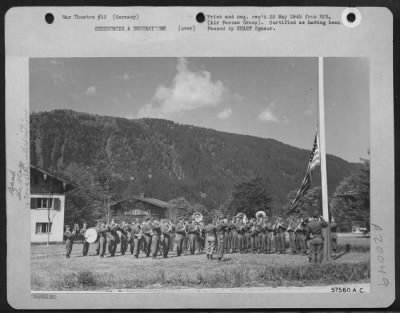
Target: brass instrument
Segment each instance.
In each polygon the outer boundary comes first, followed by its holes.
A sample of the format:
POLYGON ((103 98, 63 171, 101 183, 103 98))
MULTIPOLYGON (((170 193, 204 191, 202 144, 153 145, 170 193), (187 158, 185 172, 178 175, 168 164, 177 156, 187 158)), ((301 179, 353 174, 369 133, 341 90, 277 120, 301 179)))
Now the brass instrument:
POLYGON ((236 215, 236 216, 238 219, 242 219, 243 223, 246 223, 248 219, 245 213, 241 212, 236 215))
POLYGON ((266 217, 266 213, 263 211, 257 211, 255 215, 257 219, 265 218, 266 217))
POLYGON ((194 221, 198 223, 199 223, 203 220, 203 216, 200 212, 196 212, 192 215, 192 219, 196 220, 194 221))

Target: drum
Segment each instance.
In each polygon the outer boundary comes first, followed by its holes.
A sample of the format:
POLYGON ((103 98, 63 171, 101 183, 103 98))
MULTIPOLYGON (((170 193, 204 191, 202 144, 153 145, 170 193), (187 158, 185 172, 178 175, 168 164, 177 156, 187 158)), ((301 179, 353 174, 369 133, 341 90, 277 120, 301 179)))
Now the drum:
POLYGON ((87 229, 84 235, 86 241, 91 244, 91 243, 95 243, 98 240, 99 236, 99 235, 96 229, 94 228, 91 228, 87 229))

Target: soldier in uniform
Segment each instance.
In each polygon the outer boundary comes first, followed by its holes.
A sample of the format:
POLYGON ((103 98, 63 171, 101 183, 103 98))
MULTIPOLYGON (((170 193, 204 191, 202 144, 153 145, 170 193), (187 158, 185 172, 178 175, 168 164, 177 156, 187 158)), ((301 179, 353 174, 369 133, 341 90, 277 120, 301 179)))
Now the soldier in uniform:
POLYGON ((323 242, 324 240, 322 234, 322 229, 328 226, 328 223, 320 216, 318 211, 313 212, 313 218, 309 220, 306 226, 306 231, 310 236, 310 263, 321 263, 323 258, 323 242))
POLYGON ((142 241, 144 246, 144 250, 146 257, 149 257, 150 255, 151 250, 152 234, 152 226, 150 220, 150 218, 146 218, 146 220, 142 227, 142 235, 143 233, 142 241))
POLYGON ((238 219, 238 223, 236 224, 237 230, 237 234, 238 238, 237 243, 237 247, 238 251, 242 254, 244 251, 244 224, 242 219, 238 219))
POLYGON ((194 255, 195 253, 195 249, 197 245, 198 240, 197 238, 199 234, 199 229, 194 219, 193 219, 189 225, 188 228, 189 246, 190 254, 194 255))
POLYGON ((266 221, 267 217, 261 217, 259 222, 258 229, 258 237, 259 253, 265 253, 266 251, 266 236, 265 232, 266 226, 266 221))
POLYGON ((161 226, 159 221, 157 220, 155 220, 152 224, 152 229, 151 250, 151 254, 153 259, 155 259, 159 250, 160 241, 161 231, 161 226))
POLYGON ((71 232, 70 226, 68 225, 66 225, 66 229, 64 233, 64 237, 66 241, 66 258, 69 258, 72 250, 73 242, 75 234, 75 231, 71 232))
POLYGON ((258 235, 256 228, 256 220, 253 218, 251 218, 250 221, 250 249, 251 253, 255 253, 257 252, 256 239, 257 239, 258 235))
POLYGON ((297 219, 294 229, 295 243, 296 249, 296 253, 299 254, 302 252, 300 238, 302 231, 302 219, 297 219))
POLYGON ((161 230, 161 238, 162 253, 164 258, 167 258, 168 256, 169 249, 170 245, 170 236, 172 232, 173 231, 172 226, 168 221, 163 221, 161 224, 160 228, 161 230))
POLYGON ((99 234, 98 245, 98 254, 100 257, 104 257, 106 250, 107 240, 107 236, 106 234, 107 228, 105 224, 106 223, 99 223, 97 230, 99 234))
POLYGON ((272 252, 272 243, 273 231, 273 227, 272 223, 267 220, 265 226, 265 243, 266 253, 269 254, 272 252))
POLYGON ((198 247, 199 253, 203 253, 205 248, 205 227, 204 222, 200 222, 199 225, 199 230, 198 243, 198 247))
POLYGON ((278 240, 279 254, 285 254, 286 252, 286 246, 285 233, 287 228, 287 224, 286 223, 283 219, 282 216, 279 216, 278 220, 277 233, 278 240))
POLYGON ((331 222, 329 225, 330 229, 331 243, 332 250, 335 254, 337 251, 337 246, 338 248, 337 241, 337 225, 333 216, 331 218, 331 222))
POLYGON ((224 240, 224 245, 225 249, 224 253, 230 253, 231 247, 230 242, 231 244, 231 228, 229 226, 229 222, 227 222, 228 226, 225 233, 224 240))
POLYGON ((263 227, 262 228, 263 222, 263 217, 260 217, 256 222, 255 226, 256 236, 256 252, 258 253, 262 253, 264 248, 264 232, 262 231, 263 227))
POLYGON ((291 219, 288 226, 287 231, 289 235, 289 241, 290 253, 292 254, 296 254, 297 250, 296 252, 295 234, 294 231, 295 227, 295 223, 294 219, 291 219))
POLYGON ((120 249, 121 255, 124 255, 127 250, 128 246, 128 232, 129 234, 131 230, 128 224, 127 224, 124 220, 121 225, 118 229, 119 230, 121 234, 120 241, 121 242, 120 249))
POLYGON ((177 256, 179 256, 182 254, 183 250, 183 246, 186 235, 186 227, 184 223, 184 219, 182 218, 180 218, 175 228, 175 241, 177 249, 176 254, 177 252, 177 256))
POLYGON ((112 222, 111 224, 106 226, 106 230, 107 242, 108 250, 111 257, 115 256, 116 247, 117 245, 116 240, 117 242, 116 235, 116 228, 114 223, 112 222))
POLYGON ((247 218, 243 226, 244 236, 244 251, 245 253, 249 252, 251 244, 250 235, 250 222, 247 218))
POLYGON ((281 250, 279 245, 280 243, 278 239, 278 231, 277 233, 278 227, 278 219, 276 219, 276 220, 272 227, 272 241, 274 248, 274 252, 277 253, 281 250))
POLYGON ((175 231, 176 225, 172 223, 171 222, 170 228, 171 226, 170 238, 170 242, 169 246, 170 252, 173 252, 174 248, 175 238, 175 234, 176 236, 175 231))
POLYGON ((85 237, 84 236, 86 232, 87 228, 87 224, 85 221, 83 224, 82 230, 81 228, 80 233, 82 237, 82 242, 83 246, 82 255, 85 256, 88 254, 90 244, 87 242, 85 237))
POLYGON ((217 249, 217 255, 216 255, 218 260, 221 261, 223 257, 224 253, 224 249, 225 249, 224 245, 225 237, 225 232, 227 231, 228 225, 227 221, 226 219, 222 219, 218 221, 217 220, 216 228, 217 240, 218 244, 217 249))
POLYGON ((216 227, 213 223, 209 223, 205 228, 206 240, 206 253, 207 259, 213 259, 213 255, 215 250, 216 234, 216 227))
POLYGON ((130 249, 131 249, 131 254, 133 254, 135 258, 138 258, 140 252, 140 248, 142 243, 142 239, 141 228, 140 224, 136 219, 135 223, 132 224, 131 229, 131 235, 132 241, 130 249))
POLYGON ((230 248, 231 248, 230 252, 232 253, 236 253, 238 249, 238 241, 237 218, 238 217, 234 216, 229 224, 230 234, 230 248))

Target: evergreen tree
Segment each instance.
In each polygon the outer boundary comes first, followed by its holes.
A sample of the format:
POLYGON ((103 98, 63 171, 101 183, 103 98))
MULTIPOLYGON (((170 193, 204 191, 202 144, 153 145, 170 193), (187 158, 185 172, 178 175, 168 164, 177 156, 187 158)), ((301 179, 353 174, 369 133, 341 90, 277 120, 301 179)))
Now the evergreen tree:
POLYGON ((252 179, 236 184, 232 193, 232 199, 229 205, 231 213, 232 212, 235 214, 241 212, 245 213, 248 217, 254 217, 256 212, 261 210, 265 212, 270 216, 272 209, 270 205, 271 199, 269 195, 269 187, 267 182, 259 177, 257 177, 252 179))

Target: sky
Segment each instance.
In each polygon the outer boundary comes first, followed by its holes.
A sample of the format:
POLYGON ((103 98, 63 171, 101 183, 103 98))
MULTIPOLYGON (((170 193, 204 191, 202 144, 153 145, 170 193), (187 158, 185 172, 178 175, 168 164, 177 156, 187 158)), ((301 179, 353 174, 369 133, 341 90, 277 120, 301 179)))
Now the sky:
MULTIPOLYGON (((318 121, 318 58, 255 58, 51 58, 30 60, 30 112, 39 112, 57 109, 71 109, 75 111, 133 119, 145 117, 163 118, 180 123, 210 128, 227 132, 275 139, 290 145, 311 150, 318 121)), ((327 153, 333 154, 352 162, 359 162, 361 157, 366 157, 369 146, 369 69, 368 58, 325 58, 324 65, 326 140, 327 153)))

